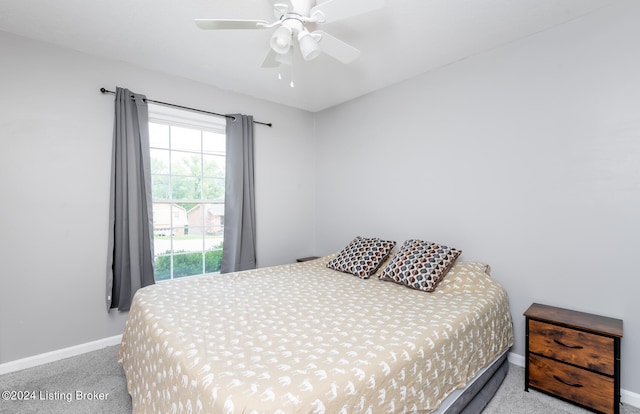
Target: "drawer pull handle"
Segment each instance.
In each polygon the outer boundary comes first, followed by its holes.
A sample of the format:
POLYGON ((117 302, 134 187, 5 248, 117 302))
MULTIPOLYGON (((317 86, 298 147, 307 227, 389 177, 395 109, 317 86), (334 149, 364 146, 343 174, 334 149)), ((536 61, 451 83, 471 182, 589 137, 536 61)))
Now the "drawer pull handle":
POLYGON ((583 347, 584 346, 576 345, 569 345, 565 344, 562 342, 556 339, 554 339, 554 342, 564 347, 574 349, 582 349, 583 347))
POLYGON ((566 385, 573 387, 580 388, 584 386, 581 384, 571 383, 564 380, 555 375, 554 374, 554 379, 566 385))

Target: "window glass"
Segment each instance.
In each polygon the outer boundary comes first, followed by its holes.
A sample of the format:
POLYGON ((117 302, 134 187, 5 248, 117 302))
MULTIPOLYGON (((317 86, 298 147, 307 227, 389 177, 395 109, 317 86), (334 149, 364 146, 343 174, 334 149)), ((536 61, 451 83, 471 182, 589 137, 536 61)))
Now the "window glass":
POLYGON ((149 121, 153 208, 154 248, 154 269, 156 281, 219 272, 222 254, 224 222, 225 150, 226 143, 224 118, 194 114, 188 111, 169 109, 155 105, 149 105, 149 121))

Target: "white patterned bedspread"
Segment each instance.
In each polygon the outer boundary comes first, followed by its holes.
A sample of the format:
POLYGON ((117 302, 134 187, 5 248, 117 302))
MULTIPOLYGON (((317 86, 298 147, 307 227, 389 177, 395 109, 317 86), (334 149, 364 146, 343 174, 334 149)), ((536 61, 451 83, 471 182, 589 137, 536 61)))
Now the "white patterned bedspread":
POLYGON ((376 413, 431 412, 452 390, 463 386, 480 369, 511 346, 514 341, 506 291, 483 270, 487 267, 481 263, 461 262, 456 264, 432 294, 372 278, 367 280, 325 268, 332 255, 313 261, 227 274, 206 276, 160 283, 140 290, 135 295, 121 344, 120 359, 125 371, 135 413, 376 413))

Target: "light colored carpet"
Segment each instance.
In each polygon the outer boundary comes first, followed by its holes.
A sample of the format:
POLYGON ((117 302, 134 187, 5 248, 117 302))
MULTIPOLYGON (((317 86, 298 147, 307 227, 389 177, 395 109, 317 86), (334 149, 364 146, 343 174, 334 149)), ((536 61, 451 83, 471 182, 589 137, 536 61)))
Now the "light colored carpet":
MULTIPOLYGON (((121 367, 117 362, 118 345, 33 368, 0 376, 0 391, 28 392, 36 400, 22 401, 5 401, 0 398, 0 413, 22 414, 33 413, 67 414, 92 413, 131 414, 131 401, 127 391, 124 374, 121 367), (104 400, 95 399, 102 393, 104 400)), ((529 414, 533 413, 558 414, 567 413, 571 414, 588 413, 587 411, 534 391, 524 392, 524 369, 511 364, 509 372, 501 387, 483 413, 488 414, 529 414)), ((626 405, 621 407, 621 414, 640 414, 640 409, 626 405)))
POLYGON ((123 370, 117 361, 118 345, 32 368, 0 376, 0 391, 13 390, 18 392, 25 391, 31 393, 35 392, 35 400, 21 401, 8 401, 0 400, 0 413, 35 413, 59 414, 94 413, 109 413, 118 414, 131 413, 131 400, 126 389, 126 383, 123 370), (76 398, 78 392, 83 393, 102 393, 106 394, 106 400, 88 399, 89 395, 81 394, 81 399, 76 398))

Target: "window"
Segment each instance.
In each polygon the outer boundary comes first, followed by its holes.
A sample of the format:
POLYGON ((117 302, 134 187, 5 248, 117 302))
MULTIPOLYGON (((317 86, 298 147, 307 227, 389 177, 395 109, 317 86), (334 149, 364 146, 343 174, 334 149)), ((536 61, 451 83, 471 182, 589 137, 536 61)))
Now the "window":
POLYGON ((149 119, 154 237, 154 264, 155 280, 159 281, 207 273, 219 272, 222 254, 224 221, 225 155, 225 119, 207 115, 149 104, 149 119))

